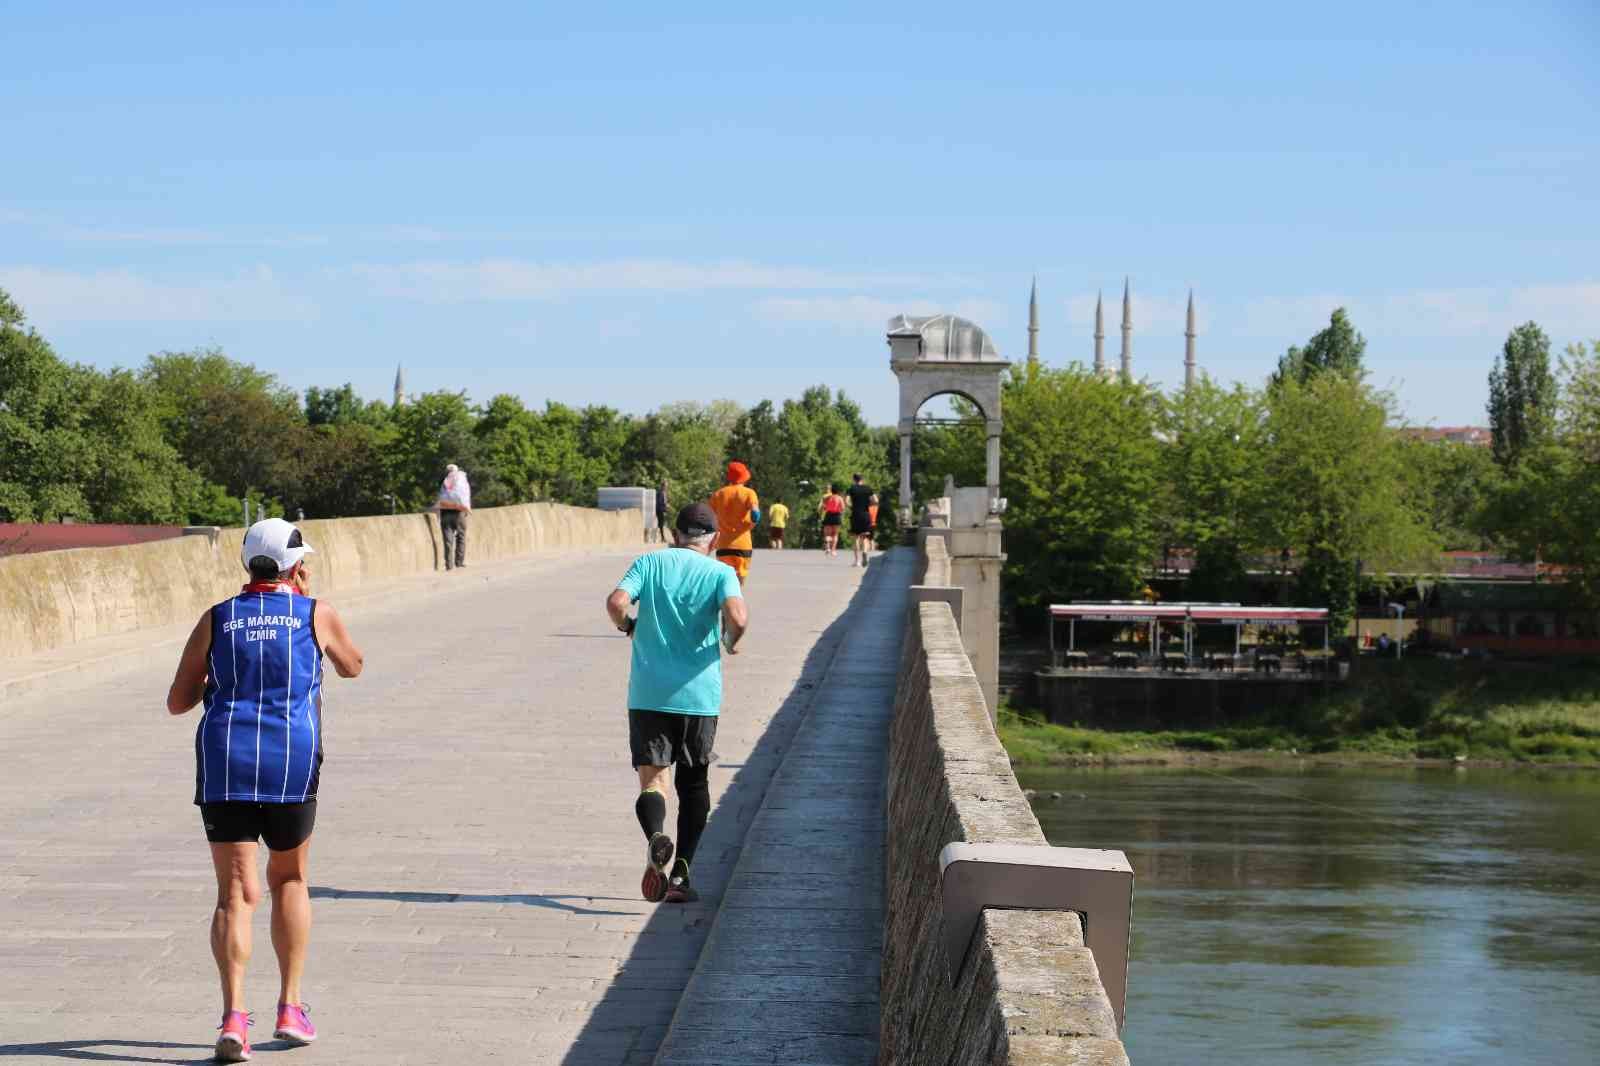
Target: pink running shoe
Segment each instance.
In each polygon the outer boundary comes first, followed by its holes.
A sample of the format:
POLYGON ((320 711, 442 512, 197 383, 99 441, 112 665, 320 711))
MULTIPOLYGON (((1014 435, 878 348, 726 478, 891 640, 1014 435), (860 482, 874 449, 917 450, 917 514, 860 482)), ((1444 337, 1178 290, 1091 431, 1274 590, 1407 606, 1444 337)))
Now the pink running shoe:
POLYGON ((215 1045, 214 1058, 221 1062, 242 1062, 251 1059, 251 1049, 248 1039, 248 1028, 253 1022, 245 1011, 232 1010, 225 1013, 222 1023, 219 1027, 221 1031, 215 1045))
POLYGON ((316 1031, 308 1016, 308 1007, 304 1004, 279 1003, 277 1011, 277 1024, 273 1035, 277 1039, 285 1040, 298 1045, 307 1045, 316 1039, 316 1031))

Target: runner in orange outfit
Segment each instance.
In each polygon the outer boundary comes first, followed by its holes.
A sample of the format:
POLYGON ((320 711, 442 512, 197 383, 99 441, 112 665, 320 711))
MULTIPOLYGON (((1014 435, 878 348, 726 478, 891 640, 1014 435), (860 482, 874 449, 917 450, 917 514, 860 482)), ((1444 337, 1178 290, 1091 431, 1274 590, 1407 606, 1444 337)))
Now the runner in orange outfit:
POLYGON ((715 552, 717 559, 735 569, 742 588, 748 574, 753 548, 752 532, 760 520, 759 500, 756 493, 745 484, 750 478, 750 471, 742 462, 732 461, 728 465, 725 485, 709 497, 708 503, 718 520, 718 533, 715 552))

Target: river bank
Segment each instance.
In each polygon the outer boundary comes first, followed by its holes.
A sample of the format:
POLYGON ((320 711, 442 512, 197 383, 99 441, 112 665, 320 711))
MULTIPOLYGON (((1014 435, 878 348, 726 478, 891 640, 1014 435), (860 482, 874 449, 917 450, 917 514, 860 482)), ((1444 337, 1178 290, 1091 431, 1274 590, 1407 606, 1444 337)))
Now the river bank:
POLYGON ((1297 708, 1263 708, 1244 719, 1223 724, 1174 721, 1169 729, 1154 731, 1115 730, 1045 722, 1038 710, 1002 705, 1000 735, 1015 765, 1138 765, 1221 766, 1310 764, 1332 766, 1381 765, 1410 766, 1440 765, 1600 767, 1600 667, 1590 663, 1513 664, 1420 660, 1413 662, 1363 662, 1357 676, 1312 703, 1297 708))

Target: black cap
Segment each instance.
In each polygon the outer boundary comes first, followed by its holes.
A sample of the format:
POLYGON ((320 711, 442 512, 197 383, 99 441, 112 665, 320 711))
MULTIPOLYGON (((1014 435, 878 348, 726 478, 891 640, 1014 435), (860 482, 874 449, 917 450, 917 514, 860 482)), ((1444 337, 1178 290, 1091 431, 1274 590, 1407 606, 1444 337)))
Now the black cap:
POLYGON ((718 528, 715 513, 704 503, 696 503, 683 507, 678 513, 675 524, 677 531, 687 536, 694 537, 717 532, 718 528))

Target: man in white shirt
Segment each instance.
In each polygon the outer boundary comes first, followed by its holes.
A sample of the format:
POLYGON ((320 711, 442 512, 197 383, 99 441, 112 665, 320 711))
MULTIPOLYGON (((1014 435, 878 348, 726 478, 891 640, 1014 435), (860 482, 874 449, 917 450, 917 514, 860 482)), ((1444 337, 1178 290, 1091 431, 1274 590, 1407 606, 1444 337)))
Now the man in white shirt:
POLYGON ((437 504, 440 526, 444 544, 444 560, 446 570, 465 566, 467 522, 471 507, 471 489, 466 473, 452 463, 447 465, 437 504))

